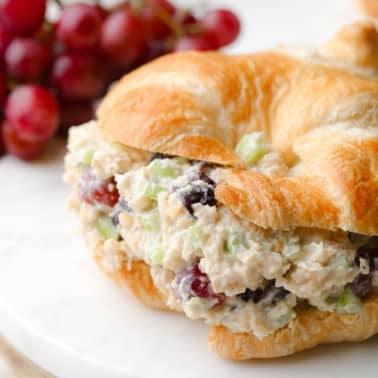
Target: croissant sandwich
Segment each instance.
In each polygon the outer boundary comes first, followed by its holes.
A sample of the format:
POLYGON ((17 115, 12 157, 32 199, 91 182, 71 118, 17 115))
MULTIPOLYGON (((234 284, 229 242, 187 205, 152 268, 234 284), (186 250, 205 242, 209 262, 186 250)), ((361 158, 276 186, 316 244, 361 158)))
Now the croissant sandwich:
POLYGON ((221 53, 182 53, 165 56, 125 76, 110 92, 99 107, 97 120, 70 130, 65 179, 72 187, 69 205, 78 213, 85 239, 101 269, 121 285, 127 285, 144 304, 154 308, 178 311, 193 319, 202 319, 211 326, 209 341, 211 348, 224 357, 238 360, 285 356, 323 343, 364 340, 378 332, 378 136, 377 30, 369 23, 358 23, 344 27, 330 42, 315 50, 282 48, 250 55, 229 56, 221 53))

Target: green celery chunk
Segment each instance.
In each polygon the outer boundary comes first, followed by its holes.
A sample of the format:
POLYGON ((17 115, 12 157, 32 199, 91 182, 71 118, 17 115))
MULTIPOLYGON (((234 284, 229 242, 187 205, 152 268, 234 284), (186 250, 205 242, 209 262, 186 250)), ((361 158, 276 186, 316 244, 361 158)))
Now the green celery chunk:
POLYGON ((142 192, 143 196, 152 200, 155 200, 156 202, 159 193, 165 190, 165 189, 157 184, 150 182, 145 182, 142 186, 142 192))
POLYGON ((242 233, 241 232, 230 231, 228 234, 227 238, 224 242, 224 249, 226 253, 235 254, 239 251, 243 244, 243 240, 244 238, 242 233))
POLYGON ((197 224, 194 224, 189 227, 183 232, 184 239, 190 240, 189 241, 191 245, 194 250, 199 250, 203 248, 206 242, 206 238, 201 229, 197 224))
POLYGON ((113 239, 117 240, 118 239, 120 235, 117 229, 113 224, 110 218, 106 216, 101 216, 96 220, 96 224, 99 231, 105 239, 113 239))
POLYGON ((175 168, 171 167, 165 162, 162 161, 158 159, 154 159, 150 164, 150 168, 153 175, 159 177, 176 177, 178 176, 178 172, 175 168))
POLYGON ((93 157, 95 151, 91 148, 89 148, 83 147, 78 150, 75 155, 76 162, 82 166, 87 167, 91 166, 92 161, 93 157))
POLYGON ((84 153, 81 161, 82 165, 86 167, 90 167, 91 165, 94 153, 94 150, 92 149, 87 149, 84 153))
POLYGON ((164 255, 164 251, 162 247, 161 246, 157 246, 151 251, 150 255, 151 261, 153 264, 157 264, 160 265, 163 263, 164 255))
POLYGON ((353 314, 358 313, 362 310, 362 305, 360 299, 354 294, 350 288, 346 288, 341 295, 337 298, 336 303, 336 310, 338 313, 349 314, 353 314))
POLYGON ((143 214, 140 218, 142 223, 145 230, 149 232, 158 232, 160 229, 160 220, 159 213, 157 209, 155 209, 143 214))
POLYGON ((256 132, 244 135, 241 139, 236 147, 235 151, 238 156, 250 166, 254 165, 260 160, 262 156, 268 152, 268 146, 265 140, 262 132, 256 132))

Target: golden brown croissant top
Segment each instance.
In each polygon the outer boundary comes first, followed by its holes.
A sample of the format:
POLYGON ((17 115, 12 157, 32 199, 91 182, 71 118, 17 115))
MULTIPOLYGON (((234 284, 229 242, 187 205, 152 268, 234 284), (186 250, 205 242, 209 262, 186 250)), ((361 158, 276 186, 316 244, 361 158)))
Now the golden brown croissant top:
MULTIPOLYGON (((368 234, 378 234, 378 81, 351 71, 289 56, 276 50, 250 55, 228 56, 221 53, 187 53, 165 56, 127 75, 107 96, 98 111, 99 124, 108 139, 141 149, 208 161, 231 167, 216 191, 217 198, 236 213, 263 227, 278 229, 294 227, 313 227, 331 229, 340 229, 368 234), (274 149, 280 152, 291 169, 288 177, 272 178, 249 171, 233 150, 243 135, 261 129, 274 149)), ((346 59, 347 54, 341 54, 337 51, 348 51, 338 47, 332 50, 331 45, 349 44, 342 32, 324 51, 324 55, 335 53, 332 59, 346 59)), ((375 66, 376 60, 363 53, 364 58, 349 59, 356 64, 375 66)), ((350 43, 357 46, 353 37, 350 43)), ((357 25, 361 34, 361 25, 357 25)))
MULTIPOLYGON (((319 48, 320 54, 330 59, 335 60, 354 65, 361 68, 370 69, 373 73, 378 74, 378 29, 370 22, 356 22, 356 23, 344 26, 330 41, 319 48)), ((378 0, 377 2, 377 10, 378 8, 378 0)))

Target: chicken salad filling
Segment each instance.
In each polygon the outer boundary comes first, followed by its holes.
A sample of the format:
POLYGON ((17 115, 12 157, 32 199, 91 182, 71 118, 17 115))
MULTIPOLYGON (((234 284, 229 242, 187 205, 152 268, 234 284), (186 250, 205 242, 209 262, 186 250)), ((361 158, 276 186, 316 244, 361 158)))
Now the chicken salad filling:
MULTIPOLYGON (((337 311, 343 313, 355 313, 361 310, 361 298, 369 294, 377 285, 375 273, 378 268, 378 237, 367 237, 358 234, 312 229, 297 229, 286 231, 263 229, 238 217, 215 198, 215 187, 222 179, 223 168, 208 163, 136 150, 117 144, 105 142, 95 124, 91 123, 71 130, 68 156, 66 160, 66 179, 74 188, 71 198, 71 206, 79 212, 82 225, 92 245, 104 242, 103 263, 107 270, 117 270, 124 261, 141 260, 151 266, 151 273, 156 287, 167 295, 167 304, 172 308, 181 309, 191 318, 204 319, 210 324, 222 324, 235 332, 252 332, 259 337, 269 335, 295 318, 297 307, 303 304, 313 306, 324 311, 337 311)), ((251 169, 271 176, 286 175, 289 169, 279 155, 271 151, 260 135, 254 133, 249 140, 244 138, 235 151, 247 161, 251 169)))

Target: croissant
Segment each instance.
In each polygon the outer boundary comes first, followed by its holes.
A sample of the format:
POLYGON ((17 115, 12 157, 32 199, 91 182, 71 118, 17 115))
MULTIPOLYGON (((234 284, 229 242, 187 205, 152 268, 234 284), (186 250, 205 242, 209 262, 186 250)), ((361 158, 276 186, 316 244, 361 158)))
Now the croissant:
POLYGON ((375 1, 377 0, 361 0, 361 5, 364 11, 370 16, 376 18, 378 18, 378 3, 375 1))
POLYGON ((99 107, 97 121, 71 129, 65 177, 73 189, 68 203, 79 215, 84 237, 101 269, 120 285, 129 287, 146 306, 182 312, 194 319, 201 318, 211 325, 208 344, 221 356, 237 360, 285 356, 323 343, 364 340, 378 332, 378 275, 378 84, 378 32, 371 23, 355 23, 344 28, 330 41, 316 50, 297 51, 283 47, 257 54, 232 56, 214 52, 171 54, 148 64, 125 76, 110 92, 99 107))

